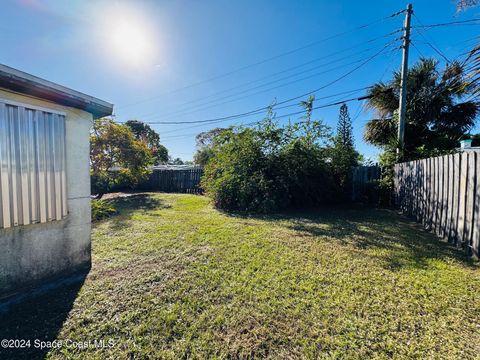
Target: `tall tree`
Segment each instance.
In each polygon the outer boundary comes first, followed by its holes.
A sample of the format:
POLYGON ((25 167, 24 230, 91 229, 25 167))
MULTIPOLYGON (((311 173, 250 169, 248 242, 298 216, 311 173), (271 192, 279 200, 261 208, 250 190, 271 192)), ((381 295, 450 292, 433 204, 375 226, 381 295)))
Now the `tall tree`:
POLYGON ((222 128, 215 128, 208 131, 203 132, 199 133, 196 137, 196 146, 197 150, 194 156, 194 162, 199 165, 204 166, 208 163, 209 159, 213 156, 213 148, 217 142, 219 137, 226 129, 222 128))
MULTIPOLYGON (((462 135, 469 132, 475 124, 476 117, 480 110, 479 103, 472 101, 464 101, 465 96, 469 94, 471 89, 468 84, 463 67, 457 62, 449 63, 443 71, 439 71, 437 60, 421 58, 409 71, 407 78, 407 95, 405 141, 401 156, 403 160, 410 160, 448 153, 458 146, 458 142, 462 135)), ((380 82, 374 85, 369 91, 369 106, 377 112, 378 118, 369 121, 365 126, 364 139, 368 142, 391 152, 398 146, 396 139, 397 134, 399 93, 400 85, 400 74, 397 70, 393 75, 393 79, 386 83, 380 82)))
POLYGON ((301 101, 300 104, 305 110, 305 114, 302 118, 304 119, 303 125, 305 133, 305 138, 307 142, 307 143, 311 144, 313 140, 314 137, 312 125, 311 116, 313 109, 313 104, 316 98, 312 95, 310 95, 308 99, 305 101, 301 101))
POLYGON ((145 176, 149 173, 148 167, 153 163, 152 153, 144 141, 137 140, 128 126, 115 123, 109 119, 99 119, 94 122, 90 140, 91 146, 90 155, 91 175, 92 193, 99 198, 113 187, 120 184, 125 185, 134 186, 145 176))
POLYGON ((339 117, 337 128, 337 135, 338 141, 344 145, 351 146, 353 147, 354 142, 352 122, 348 111, 348 107, 345 103, 341 105, 339 117))
POLYGON ((135 120, 129 120, 124 124, 129 127, 137 140, 143 141, 151 151, 154 158, 154 162, 156 165, 166 163, 169 161, 168 151, 165 146, 161 145, 160 141, 160 137, 158 133, 153 130, 149 125, 141 121, 135 120))
POLYGON ((342 198, 341 200, 345 201, 350 198, 352 185, 353 168, 358 165, 359 155, 354 147, 353 130, 351 119, 349 115, 347 104, 341 104, 336 134, 334 138, 334 145, 331 150, 331 164, 336 183, 339 189, 338 193, 342 198))
POLYGON ((220 134, 226 130, 225 128, 215 128, 213 129, 199 133, 196 137, 196 142, 197 148, 212 146, 215 144, 216 140, 220 134))
POLYGON ((170 158, 169 160, 169 164, 174 165, 183 165, 185 164, 183 160, 181 158, 177 157, 178 158, 170 158))

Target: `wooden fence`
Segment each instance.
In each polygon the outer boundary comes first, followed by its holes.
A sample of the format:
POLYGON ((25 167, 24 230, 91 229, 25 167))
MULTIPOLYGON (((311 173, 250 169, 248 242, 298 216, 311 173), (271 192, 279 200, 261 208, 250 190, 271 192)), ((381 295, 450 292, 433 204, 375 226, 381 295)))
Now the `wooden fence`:
POLYGON ((148 179, 140 184, 140 188, 144 190, 170 192, 190 193, 197 194, 202 192, 200 186, 200 180, 204 170, 200 167, 178 168, 171 166, 165 167, 154 167, 148 179))
POLYGON ((373 183, 381 178, 382 171, 380 167, 375 165, 376 166, 359 166, 354 168, 352 180, 352 201, 371 202, 376 202, 378 195, 379 194, 375 194, 373 183))
POLYGON ((404 213, 414 218, 428 229, 434 232, 440 237, 458 246, 466 249, 468 253, 478 257, 480 248, 480 151, 470 150, 462 153, 397 164, 395 168, 395 198, 396 206, 404 213))

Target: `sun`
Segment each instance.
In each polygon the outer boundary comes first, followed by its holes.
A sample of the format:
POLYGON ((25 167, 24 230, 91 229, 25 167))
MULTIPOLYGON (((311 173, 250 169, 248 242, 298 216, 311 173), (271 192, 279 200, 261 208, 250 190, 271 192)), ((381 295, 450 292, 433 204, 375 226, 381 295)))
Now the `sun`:
POLYGON ((108 27, 105 28, 109 50, 114 57, 114 61, 125 63, 132 66, 139 67, 146 66, 154 61, 155 50, 156 46, 153 34, 146 21, 134 13, 126 11, 123 11, 114 15, 108 23, 108 27))

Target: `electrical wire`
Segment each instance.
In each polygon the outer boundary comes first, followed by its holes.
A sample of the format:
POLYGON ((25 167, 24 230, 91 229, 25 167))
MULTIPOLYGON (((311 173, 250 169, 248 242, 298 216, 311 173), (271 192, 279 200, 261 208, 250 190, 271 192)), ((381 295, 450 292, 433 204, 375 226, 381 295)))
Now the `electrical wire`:
POLYGON ((356 112, 353 118, 352 119, 352 123, 355 123, 364 108, 363 100, 361 101, 360 101, 356 112))
MULTIPOLYGON (((370 95, 365 95, 360 97, 346 98, 340 99, 334 102, 314 107, 311 109, 313 110, 330 107, 357 100, 358 101, 362 101, 371 97, 370 95)), ((280 115, 279 116, 275 115, 275 120, 284 118, 296 115, 303 114, 306 110, 298 111, 286 114, 280 115)), ((197 133, 184 134, 176 135, 172 135, 164 137, 162 135, 162 139, 167 138, 167 139, 176 138, 183 138, 199 134, 197 133)), ((252 122, 244 124, 243 123, 230 125, 231 126, 249 126, 254 125, 259 123, 260 121, 257 120, 252 122)), ((182 130, 194 128, 204 126, 202 125, 198 125, 180 129, 182 130)), ((170 133, 172 132, 163 132, 163 134, 170 133)), ((384 91, 391 91, 388 89, 384 91)), ((370 88, 369 86, 365 88, 370 88)), ((298 104, 295 105, 298 106, 298 104)))
MULTIPOLYGON (((428 46, 430 47, 439 55, 445 60, 447 64, 451 63, 451 62, 445 54, 441 51, 439 49, 437 44, 433 45, 434 41, 435 40, 429 39, 427 39, 427 37, 426 33, 429 29, 422 28, 423 32, 423 34, 418 28, 414 28, 415 32, 419 34, 425 41, 428 46), (431 42, 428 41, 431 40, 431 42)), ((424 26, 423 24, 418 17, 414 14, 413 15, 414 17, 417 22, 422 26, 424 26)))
POLYGON ((426 58, 420 50, 415 44, 413 41, 410 42, 411 44, 419 54, 421 58, 426 58))
MULTIPOLYGON (((210 119, 208 120, 183 121, 164 121, 152 122, 148 122, 148 124, 183 124, 204 123, 208 123, 217 121, 217 119, 210 119)), ((362 91, 367 89, 371 87, 363 87, 357 89, 345 91, 338 93, 318 98, 316 100, 329 98, 334 97, 339 95, 350 94, 356 92, 362 91)), ((278 107, 274 104, 271 106, 277 110, 291 107, 298 106, 298 104, 294 104, 286 105, 278 107)), ((269 107, 265 107, 260 109, 253 114, 257 114, 265 111, 269 107)), ((219 119, 224 120, 223 117, 219 119)))
MULTIPOLYGON (((359 69, 371 61, 385 51, 386 47, 391 45, 392 41, 391 43, 387 44, 380 50, 352 69, 333 80, 325 84, 320 87, 299 95, 276 103, 272 106, 266 106, 249 111, 238 114, 231 115, 217 118, 201 120, 197 120, 196 123, 214 123, 214 122, 238 118, 259 113, 270 108, 274 108, 280 105, 288 103, 313 94, 330 86, 340 81, 359 69)), ((150 124, 160 124, 166 122, 144 122, 150 124)))
MULTIPOLYGON (((358 101, 365 99, 365 95, 361 97, 357 97, 345 99, 331 103, 321 105, 313 107, 312 106, 312 110, 315 110, 335 106, 345 103, 357 100, 358 101)), ((275 120, 290 117, 295 115, 304 114, 306 110, 302 110, 294 112, 273 117, 275 120)), ((161 138, 163 139, 188 137, 199 133, 193 133, 191 134, 185 134, 163 137, 161 138)), ((249 126, 254 125, 259 123, 261 121, 255 121, 250 123, 242 124, 238 125, 238 124, 232 126, 249 126)), ((297 122, 300 123, 302 122, 297 122)))
MULTIPOLYGON (((364 57, 364 58, 334 67, 324 71, 307 76, 297 79, 272 87, 265 89, 243 96, 237 97, 233 99, 219 102, 218 101, 247 93, 256 88, 254 88, 221 98, 211 101, 203 105, 202 104, 200 108, 196 107, 177 112, 172 115, 186 115, 195 113, 215 107, 237 101, 257 95, 281 88, 287 86, 325 74, 345 67, 350 65, 357 64, 369 57, 364 57)), ((270 83, 278 82, 274 81, 270 83)))
POLYGON ((293 54, 300 51, 333 39, 364 29, 384 21, 395 17, 405 12, 407 10, 400 10, 389 15, 373 21, 369 23, 355 27, 349 30, 332 35, 297 48, 273 56, 248 65, 243 66, 223 74, 217 75, 177 89, 149 98, 130 103, 118 108, 124 108, 146 102, 153 100, 165 95, 175 93, 194 87, 229 76, 256 66, 261 65, 285 56, 293 54))
POLYGON ((457 25, 462 25, 466 24, 475 25, 480 25, 480 18, 476 18, 478 19, 472 19, 460 21, 456 21, 443 23, 433 24, 424 25, 412 26, 412 28, 431 28, 448 26, 457 25), (471 23, 475 22, 475 24, 471 24, 471 23))
MULTIPOLYGON (((329 58, 338 54, 344 53, 365 44, 374 42, 393 35, 403 30, 399 29, 377 37, 358 43, 355 45, 329 54, 303 63, 251 81, 230 88, 210 95, 182 103, 174 106, 182 107, 208 99, 225 93, 234 90, 250 85, 254 84, 261 81, 305 66, 318 61, 329 58)), ((376 49, 370 46, 370 48, 362 50, 341 58, 321 64, 315 67, 302 71, 298 73, 289 75, 283 78, 282 79, 285 79, 306 73, 313 70, 342 60, 351 58, 352 55, 364 53, 376 49)), ((169 116, 184 113, 189 110, 212 103, 218 100, 230 98, 236 94, 231 94, 226 96, 200 104, 194 105, 182 110, 172 111, 161 115, 164 116, 169 116)), ((276 82, 281 81, 281 79, 277 79, 261 85, 256 86, 252 88, 241 91, 236 95, 238 95, 276 82)), ((137 117, 139 118, 146 119, 153 116, 158 116, 158 111, 152 112, 137 117)))

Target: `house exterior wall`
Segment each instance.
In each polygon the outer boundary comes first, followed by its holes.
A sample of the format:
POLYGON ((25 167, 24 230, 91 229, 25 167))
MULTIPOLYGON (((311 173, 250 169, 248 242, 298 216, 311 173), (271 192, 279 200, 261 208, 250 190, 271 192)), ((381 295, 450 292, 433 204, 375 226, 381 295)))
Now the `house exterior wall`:
POLYGON ((69 274, 81 269, 89 267, 91 262, 91 225, 89 159, 89 130, 93 119, 90 113, 80 110, 0 89, 0 98, 59 111, 66 113, 65 121, 67 197, 68 214, 65 219, 46 223, 14 227, 0 230, 0 298, 11 295, 29 286, 41 284, 47 280, 69 274))

